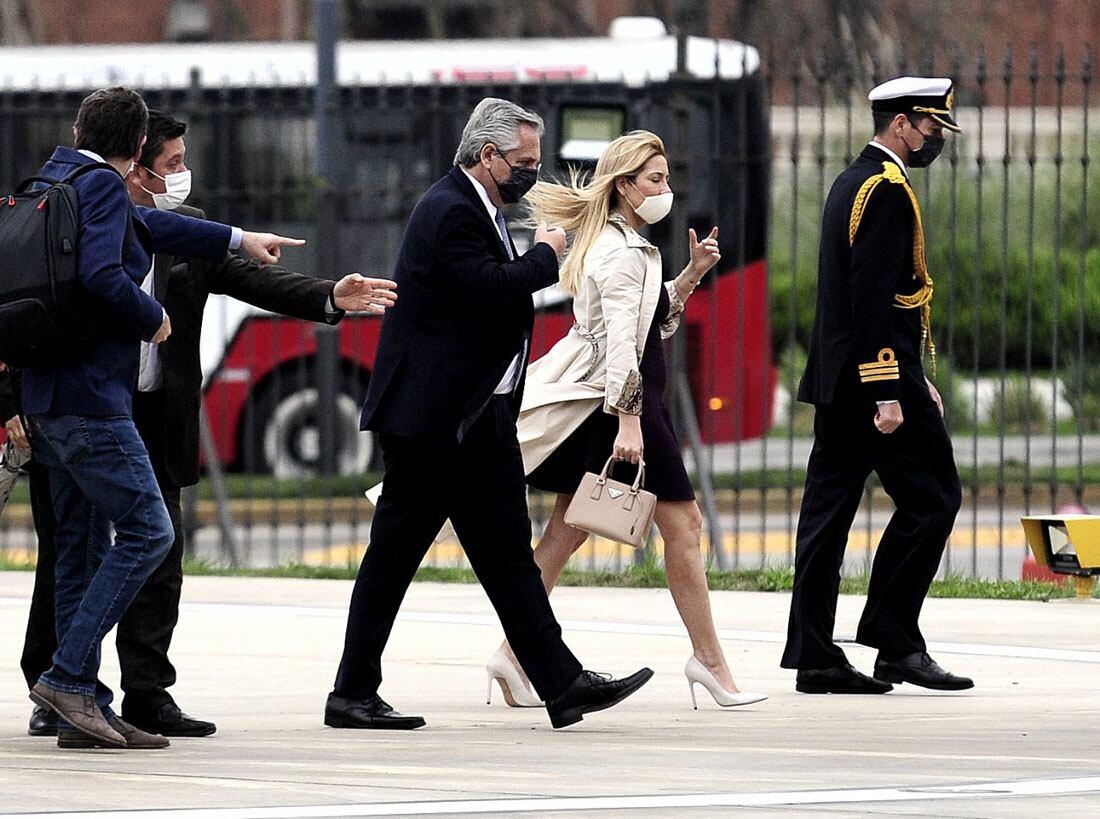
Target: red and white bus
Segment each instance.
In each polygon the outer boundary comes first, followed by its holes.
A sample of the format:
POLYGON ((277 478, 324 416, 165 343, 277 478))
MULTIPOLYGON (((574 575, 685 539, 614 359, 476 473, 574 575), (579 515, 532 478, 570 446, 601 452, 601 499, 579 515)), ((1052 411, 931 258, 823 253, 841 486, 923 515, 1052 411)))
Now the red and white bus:
MULTIPOLYGON (((570 165, 591 166, 612 137, 642 127, 662 135, 669 149, 677 206, 672 217, 652 229, 670 267, 686 243, 680 231, 720 226, 722 265, 688 304, 684 357, 704 441, 725 442, 757 437, 770 427, 774 381, 766 285, 766 246, 770 161, 768 107, 757 50, 734 41, 671 37, 656 19, 627 18, 616 21, 608 37, 482 41, 342 42, 337 51, 343 178, 337 181, 338 270, 320 271, 313 266, 315 246, 286 254, 287 266, 331 277, 350 271, 389 276, 405 220, 419 195, 450 166, 461 128, 474 104, 485 95, 503 96, 540 113, 546 122, 543 175, 564 175, 570 165)), ((8 75, 0 74, 0 182, 9 187, 32 171, 54 143, 63 143, 83 92, 110 84, 131 84, 155 106, 188 120, 188 163, 195 172, 192 200, 213 218, 313 238, 316 222, 313 165, 315 55, 310 43, 58 47, 6 49, 8 75)), ((202 334, 205 404, 219 460, 230 468, 289 477, 313 474, 318 461, 317 333, 332 331, 267 313, 217 295, 209 302, 202 334)), ((339 469, 346 474, 365 470, 373 458, 370 436, 357 433, 359 404, 372 371, 381 320, 349 316, 338 327, 337 443, 339 469)), ((533 355, 539 356, 567 331, 573 321, 565 295, 554 288, 539 294, 533 355)))

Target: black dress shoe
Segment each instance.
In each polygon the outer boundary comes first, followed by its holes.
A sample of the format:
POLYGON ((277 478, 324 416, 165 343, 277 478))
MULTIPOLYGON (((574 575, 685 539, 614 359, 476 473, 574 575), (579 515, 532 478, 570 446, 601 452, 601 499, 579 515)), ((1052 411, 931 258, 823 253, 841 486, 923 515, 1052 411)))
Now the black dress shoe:
POLYGON ((847 663, 846 665, 820 669, 801 669, 797 672, 796 687, 797 692, 809 694, 854 694, 858 695, 883 694, 893 690, 891 685, 863 674, 847 663))
POLYGON ((880 656, 875 665, 874 677, 877 679, 892 683, 907 682, 914 685, 937 690, 964 690, 972 688, 974 684, 972 679, 951 674, 945 670, 925 652, 916 652, 901 658, 889 660, 880 656))
POLYGON ((29 721, 28 730, 28 735, 41 737, 44 736, 56 736, 58 733, 58 717, 51 709, 36 705, 33 710, 29 721))
POLYGON ((615 705, 642 687, 654 675, 650 668, 644 668, 627 677, 618 680, 590 671, 582 671, 562 694, 548 701, 546 706, 553 728, 560 728, 582 721, 584 714, 609 708, 615 705))
POLYGON ((425 726, 425 721, 421 716, 400 714, 376 694, 364 699, 352 699, 339 696, 331 692, 325 706, 324 724, 330 727, 339 728, 399 730, 410 730, 425 726))
POLYGON ((196 719, 183 712, 176 703, 170 701, 153 710, 123 707, 123 718, 134 726, 148 733, 168 737, 204 737, 216 733, 216 725, 212 722, 196 719))

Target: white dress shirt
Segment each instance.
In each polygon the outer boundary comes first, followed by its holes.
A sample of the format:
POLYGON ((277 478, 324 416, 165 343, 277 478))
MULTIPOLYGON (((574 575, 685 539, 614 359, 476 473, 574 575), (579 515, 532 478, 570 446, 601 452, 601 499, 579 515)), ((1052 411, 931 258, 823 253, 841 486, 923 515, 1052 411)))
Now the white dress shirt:
MULTIPOLYGON (((514 391, 518 383, 523 360, 526 353, 526 340, 523 349, 514 358, 507 369, 501 381, 495 390, 493 394, 509 394, 514 391)), ((479 195, 485 207, 491 221, 496 228, 497 214, 498 210, 491 200, 484 186, 464 168, 460 168, 479 195)), ((506 246, 509 241, 509 237, 501 234, 501 240, 506 246)))
MULTIPOLYGON (((139 372, 137 387, 138 392, 152 392, 159 389, 163 386, 163 376, 161 364, 159 360, 159 345, 148 342, 141 341, 139 372)), ((154 263, 151 262, 149 271, 142 283, 141 289, 150 296, 154 296, 154 263)))

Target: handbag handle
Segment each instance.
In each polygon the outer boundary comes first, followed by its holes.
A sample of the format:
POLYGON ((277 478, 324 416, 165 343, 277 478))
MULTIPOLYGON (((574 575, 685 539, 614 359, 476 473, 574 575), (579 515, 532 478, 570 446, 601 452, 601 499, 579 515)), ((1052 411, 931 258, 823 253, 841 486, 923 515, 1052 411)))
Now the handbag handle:
MULTIPOLYGON (((631 487, 630 494, 636 497, 644 482, 645 466, 644 459, 640 459, 638 466, 636 477, 631 487)), ((617 458, 613 455, 607 459, 607 460, 596 481, 597 491, 605 485, 607 480, 611 465, 617 458)))

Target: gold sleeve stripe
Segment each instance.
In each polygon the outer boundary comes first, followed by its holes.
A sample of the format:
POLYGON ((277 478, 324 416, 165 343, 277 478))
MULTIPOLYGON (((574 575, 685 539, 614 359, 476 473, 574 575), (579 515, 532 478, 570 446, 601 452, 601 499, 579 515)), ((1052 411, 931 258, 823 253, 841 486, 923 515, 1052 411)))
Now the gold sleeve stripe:
POLYGON ((891 380, 900 380, 900 374, 894 374, 892 375, 879 375, 861 376, 861 383, 867 383, 891 380))
POLYGON ((888 347, 881 349, 878 353, 877 359, 869 362, 858 365, 861 370, 866 368, 879 367, 886 365, 897 365, 896 354, 892 348, 888 347))
POLYGON ((876 360, 858 365, 861 382, 865 384, 878 381, 900 380, 900 366, 893 348, 885 347, 880 350, 876 360))
POLYGON ((899 366, 899 362, 895 359, 891 357, 885 357, 873 362, 860 364, 858 365, 860 370, 880 368, 883 367, 895 367, 899 366))

